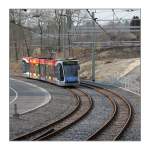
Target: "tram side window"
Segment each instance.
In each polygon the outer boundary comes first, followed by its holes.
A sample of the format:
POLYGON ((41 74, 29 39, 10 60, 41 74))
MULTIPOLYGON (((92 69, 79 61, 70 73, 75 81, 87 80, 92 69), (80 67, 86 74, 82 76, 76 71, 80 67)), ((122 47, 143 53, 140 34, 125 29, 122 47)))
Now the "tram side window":
POLYGON ((45 76, 45 73, 46 69, 44 64, 41 64, 40 67, 40 74, 43 76, 45 76))
POLYGON ((23 73, 29 72, 29 64, 24 61, 22 61, 22 69, 23 73))
POLYGON ((49 65, 46 65, 46 76, 50 77, 48 76, 50 76, 50 71, 49 67, 50 69, 49 65))
POLYGON ((49 74, 52 78, 55 74, 54 73, 54 66, 51 66, 51 64, 48 68, 49 72, 49 74))
POLYGON ((35 66, 36 74, 39 74, 39 64, 36 64, 35 66))
POLYGON ((64 79, 62 65, 60 64, 58 64, 55 69, 55 73, 57 78, 59 79, 57 80, 63 81, 64 79))
POLYGON ((58 78, 58 70, 56 65, 54 68, 54 73, 57 78, 58 78))

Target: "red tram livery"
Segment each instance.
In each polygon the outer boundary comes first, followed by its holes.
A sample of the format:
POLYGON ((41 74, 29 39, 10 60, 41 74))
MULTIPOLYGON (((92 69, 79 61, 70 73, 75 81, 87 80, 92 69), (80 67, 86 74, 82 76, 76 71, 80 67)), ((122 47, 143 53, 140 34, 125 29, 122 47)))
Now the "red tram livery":
POLYGON ((37 57, 39 58, 31 57, 26 57, 22 58, 22 64, 23 76, 35 79, 37 79, 51 82, 61 86, 75 86, 79 85, 79 79, 78 72, 80 68, 79 65, 79 61, 75 59, 52 59, 44 57, 45 58, 37 57))

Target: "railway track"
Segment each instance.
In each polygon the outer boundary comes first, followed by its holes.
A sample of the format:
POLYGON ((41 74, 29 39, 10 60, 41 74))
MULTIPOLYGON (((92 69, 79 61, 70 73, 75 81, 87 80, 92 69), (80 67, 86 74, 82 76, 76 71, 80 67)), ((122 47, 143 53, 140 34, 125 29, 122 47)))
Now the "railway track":
MULTIPOLYGON (((92 134, 85 139, 87 142, 87 140, 98 141, 113 141, 118 140, 121 136, 121 135, 125 130, 131 118, 131 113, 132 113, 130 104, 129 104, 127 100, 119 95, 109 90, 105 89, 92 85, 92 86, 88 84, 80 84, 84 87, 92 89, 101 94, 105 96, 111 102, 112 106, 112 112, 103 124, 96 129, 92 134)), ((50 137, 46 140, 51 140, 51 137, 50 137)), ((53 141, 54 140, 56 139, 52 137, 53 141)), ((57 140, 60 138, 56 138, 57 140)), ((56 136, 59 137, 59 135, 56 136)), ((71 135, 74 136, 76 135, 71 135)), ((62 135, 61 136, 62 138, 62 135)))
POLYGON ((44 127, 29 133, 21 136, 13 140, 16 141, 24 141, 47 140, 49 137, 54 135, 70 126, 74 123, 78 121, 88 113, 92 107, 92 98, 84 92, 79 89, 68 89, 78 101, 78 107, 72 112, 68 115, 61 119, 55 122, 44 127))
POLYGON ((92 85, 92 86, 88 84, 82 83, 82 85, 96 90, 96 91, 101 93, 108 97, 113 103, 114 105, 114 111, 110 117, 106 122, 104 122, 103 126, 102 126, 90 136, 86 139, 88 140, 101 141, 111 141, 118 140, 123 132, 124 132, 127 127, 129 123, 131 118, 132 110, 131 106, 127 100, 123 97, 122 97, 114 92, 107 89, 101 88, 97 86, 92 85))
MULTIPOLYGON (((110 90, 102 88, 96 85, 83 82, 82 84, 81 82, 81 86, 92 89, 99 93, 100 93, 106 97, 111 103, 113 107, 113 110, 111 114, 103 124, 103 125, 99 126, 99 128, 84 140, 101 141, 111 141, 118 140, 121 136, 121 135, 125 130, 128 126, 129 123, 131 119, 132 110, 130 105, 128 101, 124 98, 110 90)), ((85 117, 90 111, 92 107, 92 98, 86 91, 79 89, 81 88, 78 88, 74 89, 68 89, 77 100, 78 102, 76 109, 71 113, 63 118, 43 128, 39 129, 27 134, 21 136, 13 140, 24 140, 22 141, 28 140, 30 141, 35 140, 39 140, 37 141, 44 140, 50 140, 53 136, 58 134, 67 128, 72 127, 70 126, 74 124, 78 121, 85 117)))

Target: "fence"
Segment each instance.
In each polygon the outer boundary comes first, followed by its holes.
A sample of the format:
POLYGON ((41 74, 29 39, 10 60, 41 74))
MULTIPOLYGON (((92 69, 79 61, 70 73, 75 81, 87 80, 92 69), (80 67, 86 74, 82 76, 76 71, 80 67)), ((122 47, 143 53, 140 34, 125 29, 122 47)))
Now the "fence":
POLYGON ((140 82, 139 82, 134 78, 132 78, 124 76, 125 77, 120 77, 120 74, 118 73, 116 73, 112 75, 107 77, 107 82, 109 82, 109 83, 118 87, 121 87, 131 91, 139 95, 141 94, 140 82))

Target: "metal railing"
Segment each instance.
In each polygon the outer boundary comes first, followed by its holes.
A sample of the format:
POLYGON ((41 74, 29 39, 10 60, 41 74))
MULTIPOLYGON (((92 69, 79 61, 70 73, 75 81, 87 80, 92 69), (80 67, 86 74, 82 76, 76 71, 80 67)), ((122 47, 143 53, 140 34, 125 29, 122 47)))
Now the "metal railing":
POLYGON ((141 94, 140 82, 136 81, 135 79, 131 79, 131 78, 124 76, 122 77, 121 78, 119 73, 115 73, 112 75, 107 77, 106 81, 107 79, 107 83, 108 82, 113 85, 115 86, 124 88, 135 93, 139 95, 141 94))

